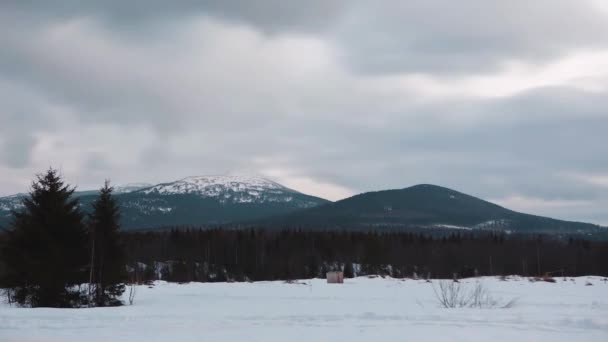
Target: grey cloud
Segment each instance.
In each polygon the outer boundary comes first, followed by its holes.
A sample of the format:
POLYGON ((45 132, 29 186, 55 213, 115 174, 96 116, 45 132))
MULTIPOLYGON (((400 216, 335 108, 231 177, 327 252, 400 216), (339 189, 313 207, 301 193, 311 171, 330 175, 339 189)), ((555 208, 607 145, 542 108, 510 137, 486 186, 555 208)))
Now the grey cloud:
POLYGON ((21 168, 27 166, 29 162, 32 148, 34 147, 36 141, 33 137, 27 134, 10 134, 12 135, 5 134, 0 142, 0 159, 4 165, 14 168, 21 168))
POLYGON ((433 0, 427 1, 399 1, 364 2, 353 10, 348 20, 344 20, 336 35, 336 40, 344 49, 344 59, 356 69, 365 72, 383 73, 400 72, 457 73, 497 69, 505 62, 514 60, 536 62, 558 57, 574 49, 605 47, 608 43, 608 16, 597 9, 589 1, 553 0, 529 1, 522 0, 510 1, 486 1, 482 0, 450 1, 433 0))
POLYGON ((460 111, 459 106, 481 114, 488 112, 487 118, 482 116, 472 124, 462 126, 420 125, 403 113, 403 120, 393 120, 385 127, 358 129, 345 124, 326 126, 303 122, 297 124, 300 130, 313 135, 314 146, 288 145, 283 153, 297 155, 288 164, 307 173, 359 191, 403 187, 418 183, 437 183, 474 193, 486 198, 497 198, 505 194, 516 194, 547 199, 580 200, 594 200, 606 198, 606 190, 569 177, 567 172, 604 173, 608 172, 608 160, 599 156, 608 155, 608 146, 603 142, 605 133, 608 129, 608 118, 604 112, 608 105, 606 97, 569 89, 575 99, 569 104, 562 101, 558 107, 553 103, 565 89, 549 89, 526 93, 500 101, 474 100, 466 105, 447 103, 432 105, 426 108, 427 114, 434 113, 439 118, 452 111, 460 111), (588 104, 586 114, 577 115, 581 101, 588 104), (544 119, 535 119, 540 111, 544 119))
POLYGON ((608 47, 608 15, 594 6, 591 0, 486 1, 482 0, 450 1, 441 0, 415 1, 384 0, 376 1, 317 0, 298 3, 275 0, 251 1, 196 1, 192 0, 174 1, 90 1, 62 0, 42 3, 38 2, 9 0, 3 4, 4 8, 17 16, 26 14, 30 21, 64 20, 76 17, 95 18, 127 36, 134 34, 140 39, 165 33, 188 18, 207 16, 252 26, 263 32, 273 34, 296 32, 321 35, 333 41, 341 48, 344 61, 355 70, 368 73, 414 72, 421 73, 457 73, 495 70, 508 61, 516 60, 536 63, 556 58, 573 50, 608 47))
POLYGON ((26 88, 20 86, 18 82, 7 82, 0 77, 0 127, 0 155, 1 165, 5 165, 11 168, 17 169, 26 167, 29 163, 33 149, 37 141, 35 133, 43 129, 53 129, 52 119, 46 111, 48 108, 42 98, 32 93, 26 88))
POLYGON ((160 0, 106 1, 102 2, 96 1, 61 0, 50 2, 10 0, 4 2, 3 6, 12 12, 17 13, 27 12, 38 20, 60 20, 83 16, 95 17, 114 26, 127 31, 132 30, 140 30, 138 26, 143 25, 149 29, 151 25, 168 28, 160 23, 198 16, 214 16, 228 20, 258 27, 262 30, 269 33, 278 33, 286 30, 291 31, 318 32, 331 26, 337 17, 348 8, 351 2, 344 0, 314 0, 303 3, 288 2, 280 0, 264 0, 258 1, 184 0, 166 1, 160 0))
POLYGON ((110 170, 111 166, 106 159, 101 153, 93 152, 88 154, 84 167, 86 172, 99 172, 97 171, 107 172, 110 170))

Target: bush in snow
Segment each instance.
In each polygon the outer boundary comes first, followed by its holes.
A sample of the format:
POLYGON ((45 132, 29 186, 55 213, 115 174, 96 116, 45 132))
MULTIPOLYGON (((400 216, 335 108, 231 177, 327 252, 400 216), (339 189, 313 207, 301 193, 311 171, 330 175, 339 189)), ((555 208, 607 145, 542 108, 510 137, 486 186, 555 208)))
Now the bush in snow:
POLYGON ((503 304, 500 301, 493 298, 481 282, 477 281, 474 284, 449 280, 442 280, 438 282, 438 288, 433 283, 433 290, 436 298, 441 306, 445 308, 494 308, 498 307, 505 308, 511 308, 517 300, 513 299, 503 304))

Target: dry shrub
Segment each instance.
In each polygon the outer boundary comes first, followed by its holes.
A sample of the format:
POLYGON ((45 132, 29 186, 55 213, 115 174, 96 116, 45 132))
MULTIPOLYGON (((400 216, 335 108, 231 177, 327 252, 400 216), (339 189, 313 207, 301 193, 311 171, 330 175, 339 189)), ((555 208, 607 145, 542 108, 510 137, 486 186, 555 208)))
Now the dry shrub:
POLYGON ((129 284, 129 292, 128 297, 129 305, 133 305, 135 299, 136 293, 136 286, 134 283, 130 283, 132 284, 129 284))
POLYGON ((457 282, 450 280, 441 280, 437 289, 433 283, 433 291, 440 305, 445 308, 512 308, 518 299, 514 298, 506 302, 502 302, 492 297, 484 285, 479 280, 473 284, 469 283, 457 282))

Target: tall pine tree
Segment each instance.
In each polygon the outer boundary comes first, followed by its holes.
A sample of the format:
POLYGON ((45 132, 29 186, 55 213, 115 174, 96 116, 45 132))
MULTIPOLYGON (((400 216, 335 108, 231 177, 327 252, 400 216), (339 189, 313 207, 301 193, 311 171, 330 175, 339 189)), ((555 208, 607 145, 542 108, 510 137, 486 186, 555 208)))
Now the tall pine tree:
POLYGON ((113 189, 106 180, 104 187, 100 189, 99 197, 93 204, 93 211, 90 217, 91 247, 91 262, 90 279, 94 287, 93 298, 95 306, 110 306, 121 305, 120 297, 125 289, 124 283, 127 277, 126 270, 126 257, 120 242, 119 226, 120 215, 119 208, 115 199, 112 194, 113 189))
POLYGON ((5 285, 9 287, 7 293, 10 302, 14 302, 24 306, 39 307, 71 307, 80 305, 82 297, 77 285, 86 282, 88 259, 87 236, 82 214, 77 200, 72 198, 74 189, 65 184, 56 170, 50 169, 44 174, 38 175, 27 198, 23 199, 23 210, 13 212, 12 229, 9 230, 6 243, 2 253, 6 267, 5 285))

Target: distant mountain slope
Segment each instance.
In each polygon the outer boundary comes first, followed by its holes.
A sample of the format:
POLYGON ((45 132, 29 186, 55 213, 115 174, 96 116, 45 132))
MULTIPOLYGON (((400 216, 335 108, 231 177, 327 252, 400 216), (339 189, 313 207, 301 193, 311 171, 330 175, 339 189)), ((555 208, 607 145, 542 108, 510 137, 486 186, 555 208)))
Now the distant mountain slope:
MULTIPOLYGON (((466 230, 479 229, 558 234, 569 233, 593 233, 606 230, 592 224, 559 220, 515 212, 492 203, 443 187, 431 185, 418 185, 403 189, 371 192, 358 195, 333 203, 323 199, 303 194, 261 177, 235 176, 199 176, 156 185, 144 184, 135 184, 116 187, 116 197, 121 207, 123 228, 128 229, 155 228, 165 226, 226 224, 231 223, 253 223, 260 226, 274 227, 346 229, 386 229, 401 230, 427 228, 462 229, 466 230)), ((0 198, 0 226, 8 226, 11 209, 20 210, 23 194, 0 198)), ((97 191, 83 191, 75 193, 85 211, 89 210, 97 195, 97 191)))
MULTIPOLYGON (((280 215, 326 203, 327 200, 303 194, 265 178, 249 176, 199 176, 185 178, 177 181, 155 185, 145 184, 133 184, 116 187, 115 194, 121 208, 123 227, 127 229, 150 228, 165 226, 222 224, 257 219, 268 216, 280 215)), ((0 198, 0 226, 7 226, 10 220, 10 209, 20 209, 23 194, 0 198)), ((74 193, 79 199, 83 208, 88 211, 97 195, 97 191, 83 191, 74 193)))
POLYGON ((355 229, 360 228, 380 227, 394 229, 429 227, 464 229, 494 229, 506 231, 525 232, 567 233, 596 231, 599 227, 593 224, 565 221, 519 213, 469 195, 439 186, 423 184, 403 189, 364 193, 343 200, 268 220, 264 223, 274 225, 296 225, 300 226, 355 229))

